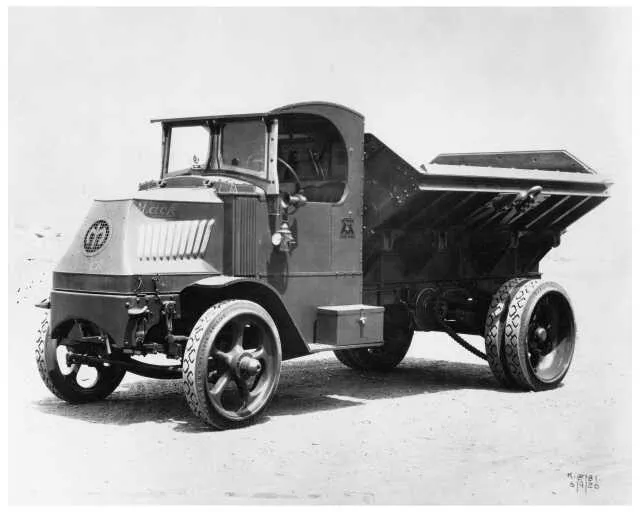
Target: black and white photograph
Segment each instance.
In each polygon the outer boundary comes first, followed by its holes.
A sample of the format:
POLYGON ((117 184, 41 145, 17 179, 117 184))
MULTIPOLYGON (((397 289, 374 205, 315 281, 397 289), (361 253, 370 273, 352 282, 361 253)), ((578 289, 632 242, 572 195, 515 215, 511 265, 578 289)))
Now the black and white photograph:
POLYGON ((7 206, 8 218, 7 399, 9 505, 205 505, 209 506, 406 505, 631 505, 632 501, 632 50, 632 7, 478 6, 50 6, 8 6, 8 119, 7 206))

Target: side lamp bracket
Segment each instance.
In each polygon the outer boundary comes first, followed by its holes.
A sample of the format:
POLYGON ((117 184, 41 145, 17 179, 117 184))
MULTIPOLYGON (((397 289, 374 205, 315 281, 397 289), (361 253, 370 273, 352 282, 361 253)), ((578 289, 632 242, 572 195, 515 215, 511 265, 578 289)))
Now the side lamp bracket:
POLYGON ((289 215, 307 202, 307 198, 301 193, 290 195, 285 193, 281 199, 282 221, 279 228, 272 236, 272 245, 281 252, 285 253, 289 253, 297 246, 297 242, 290 228, 289 221, 289 215))

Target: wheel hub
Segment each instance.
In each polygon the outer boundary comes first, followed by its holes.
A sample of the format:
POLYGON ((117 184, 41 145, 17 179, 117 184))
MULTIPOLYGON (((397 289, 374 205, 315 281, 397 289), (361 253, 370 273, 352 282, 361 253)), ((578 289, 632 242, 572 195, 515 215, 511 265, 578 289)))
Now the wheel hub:
POLYGON ((546 342, 548 335, 547 330, 543 327, 540 326, 535 329, 535 335, 538 340, 542 343, 546 342))
POLYGON ((237 372, 240 377, 251 377, 257 375, 262 369, 262 365, 260 361, 248 353, 243 353, 240 357, 236 365, 237 372))

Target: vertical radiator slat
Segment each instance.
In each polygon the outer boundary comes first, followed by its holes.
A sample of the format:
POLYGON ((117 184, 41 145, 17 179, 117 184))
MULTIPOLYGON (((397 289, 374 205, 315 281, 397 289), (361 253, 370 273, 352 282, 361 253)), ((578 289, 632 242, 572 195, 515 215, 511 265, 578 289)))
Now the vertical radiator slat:
POLYGON ((240 197, 236 196, 228 198, 225 204, 225 239, 224 262, 225 273, 230 275, 247 276, 254 276, 257 272, 257 246, 256 229, 257 199, 253 197, 240 197))

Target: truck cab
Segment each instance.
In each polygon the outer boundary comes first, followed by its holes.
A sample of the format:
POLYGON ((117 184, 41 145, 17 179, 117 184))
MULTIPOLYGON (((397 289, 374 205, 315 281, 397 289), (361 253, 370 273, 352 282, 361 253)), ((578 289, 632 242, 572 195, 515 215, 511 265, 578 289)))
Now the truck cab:
POLYGON ((362 275, 361 253, 362 237, 363 143, 364 117, 350 109, 327 103, 309 103, 282 107, 266 114, 159 120, 163 130, 163 158, 160 182, 156 186, 166 188, 207 184, 224 203, 224 233, 218 270, 222 276, 251 279, 267 284, 278 292, 300 333, 297 351, 306 352, 304 345, 318 341, 314 333, 318 307, 362 303, 362 275))

